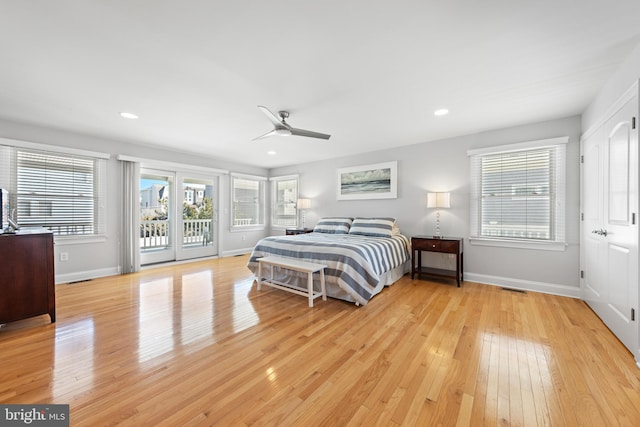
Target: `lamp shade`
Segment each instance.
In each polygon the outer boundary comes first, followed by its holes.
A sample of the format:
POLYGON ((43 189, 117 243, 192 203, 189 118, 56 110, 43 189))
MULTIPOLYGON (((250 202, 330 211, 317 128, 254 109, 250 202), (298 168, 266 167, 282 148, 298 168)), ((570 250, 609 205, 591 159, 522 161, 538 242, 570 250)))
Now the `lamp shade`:
POLYGON ((312 200, 308 199, 300 198, 302 199, 297 199, 297 203, 296 205, 297 209, 309 209, 311 206, 311 201, 312 200))
POLYGON ((450 208, 450 192, 437 192, 435 193, 428 193, 427 198, 427 208, 450 208))

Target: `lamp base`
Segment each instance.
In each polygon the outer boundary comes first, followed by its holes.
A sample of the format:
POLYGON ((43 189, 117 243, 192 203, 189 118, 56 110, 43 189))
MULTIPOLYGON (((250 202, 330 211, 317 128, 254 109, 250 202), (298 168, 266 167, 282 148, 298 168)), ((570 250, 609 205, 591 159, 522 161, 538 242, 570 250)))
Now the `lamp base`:
POLYGON ((439 239, 443 238, 442 237, 440 233, 440 211, 438 210, 436 210, 436 235, 433 236, 433 238, 439 239))

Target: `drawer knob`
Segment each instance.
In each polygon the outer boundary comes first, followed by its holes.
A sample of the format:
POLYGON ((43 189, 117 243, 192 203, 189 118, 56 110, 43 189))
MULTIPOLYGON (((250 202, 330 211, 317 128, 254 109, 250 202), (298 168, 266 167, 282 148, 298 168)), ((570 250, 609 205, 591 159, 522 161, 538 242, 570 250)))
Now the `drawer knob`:
POLYGON ((431 246, 434 248, 437 246, 435 244, 431 246))

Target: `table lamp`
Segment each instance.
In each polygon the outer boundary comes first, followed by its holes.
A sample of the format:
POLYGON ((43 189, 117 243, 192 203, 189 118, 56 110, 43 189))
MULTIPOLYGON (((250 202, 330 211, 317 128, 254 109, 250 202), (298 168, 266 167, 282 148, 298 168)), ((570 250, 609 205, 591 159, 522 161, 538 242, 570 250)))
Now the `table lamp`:
POLYGON ((427 202, 427 208, 436 208, 436 233, 435 238, 441 238, 440 231, 440 209, 445 208, 450 208, 450 192, 436 192, 434 193, 428 193, 427 202))

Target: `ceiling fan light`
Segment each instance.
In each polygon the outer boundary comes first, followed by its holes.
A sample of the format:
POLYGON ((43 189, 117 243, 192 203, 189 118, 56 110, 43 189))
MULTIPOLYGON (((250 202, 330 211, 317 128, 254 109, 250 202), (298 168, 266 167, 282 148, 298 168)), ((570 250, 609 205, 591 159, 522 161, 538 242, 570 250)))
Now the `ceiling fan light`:
POLYGON ((132 119, 134 120, 139 118, 138 115, 135 114, 130 112, 122 111, 124 112, 120 112, 120 116, 127 119, 132 119))
POLYGON ((284 136, 289 136, 291 135, 291 131, 283 128, 284 129, 276 129, 275 132, 277 135, 284 136))

